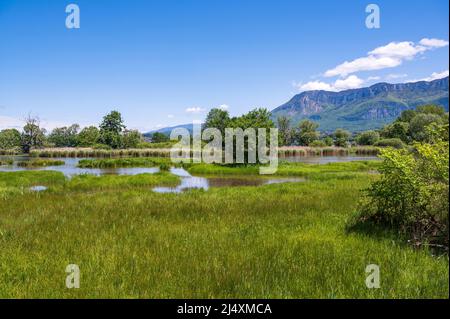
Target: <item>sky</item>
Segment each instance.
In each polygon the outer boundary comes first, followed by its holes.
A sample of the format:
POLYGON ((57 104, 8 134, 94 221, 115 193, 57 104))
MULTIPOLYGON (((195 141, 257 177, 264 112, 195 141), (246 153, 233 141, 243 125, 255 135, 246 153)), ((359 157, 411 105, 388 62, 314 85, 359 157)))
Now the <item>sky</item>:
POLYGON ((320 89, 335 91, 368 86, 378 82, 394 83, 433 79, 448 76, 449 62, 449 5, 448 0, 367 0, 269 0, 38 0, 0 0, 0 129, 22 126, 24 118, 29 114, 40 117, 42 125, 48 129, 77 123, 82 126, 98 125, 105 114, 112 110, 120 110, 128 128, 143 131, 202 120, 211 108, 220 107, 229 111, 232 116, 239 115, 257 107, 274 109, 302 91, 320 89), (80 29, 66 28, 66 5, 77 4, 80 10, 80 29), (380 27, 368 29, 366 25, 366 5, 376 3, 380 10, 380 27))

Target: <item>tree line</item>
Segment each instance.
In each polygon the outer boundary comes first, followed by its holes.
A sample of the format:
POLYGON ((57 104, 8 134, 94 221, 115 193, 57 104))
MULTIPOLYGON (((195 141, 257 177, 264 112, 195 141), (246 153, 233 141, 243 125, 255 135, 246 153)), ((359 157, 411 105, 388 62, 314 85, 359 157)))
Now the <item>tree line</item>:
POLYGON ((22 132, 20 132, 16 129, 7 129, 0 131, 0 149, 17 149, 27 153, 33 148, 50 147, 89 147, 109 149, 126 148, 132 148, 139 147, 144 141, 142 134, 136 130, 127 130, 120 112, 116 111, 112 111, 104 116, 102 121, 98 127, 94 126, 89 126, 80 130, 80 126, 77 123, 69 126, 55 128, 47 135, 45 129, 40 126, 40 120, 36 117, 30 116, 26 119, 22 132))
POLYGON ((353 134, 346 130, 342 129, 337 129, 333 134, 321 134, 318 130, 319 125, 313 121, 305 119, 299 122, 297 126, 291 127, 291 121, 288 117, 282 116, 277 119, 277 124, 279 131, 279 145, 293 145, 319 147, 331 146, 346 147, 351 144, 365 146, 369 145, 380 146, 390 146, 396 148, 400 148, 415 141, 425 141, 429 140, 429 130, 424 129, 431 124, 439 125, 448 123, 448 113, 441 107, 434 105, 424 105, 418 107, 414 110, 405 110, 400 115, 393 123, 386 125, 379 130, 370 130, 361 132, 357 134, 353 134))

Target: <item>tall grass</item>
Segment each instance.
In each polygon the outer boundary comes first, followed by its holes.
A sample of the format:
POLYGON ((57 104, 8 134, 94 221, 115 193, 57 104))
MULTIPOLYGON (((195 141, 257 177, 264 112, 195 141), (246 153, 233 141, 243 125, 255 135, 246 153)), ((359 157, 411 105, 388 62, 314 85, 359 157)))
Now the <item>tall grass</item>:
POLYGON ((60 166, 65 164, 65 162, 60 160, 55 160, 37 159, 32 159, 34 160, 22 161, 17 162, 17 166, 22 167, 39 167, 56 166, 60 166))
POLYGON ((167 170, 173 165, 169 158, 159 158, 155 157, 153 158, 126 158, 104 159, 83 159, 78 162, 78 167, 83 168, 110 168, 133 167, 158 167, 163 170, 167 170))
POLYGON ((109 150, 86 148, 50 148, 48 149, 38 149, 30 151, 30 156, 37 157, 45 157, 49 158, 56 157, 60 158, 69 157, 77 158, 92 157, 106 158, 123 157, 170 157, 170 149, 127 149, 109 150))
POLYGON ((289 146, 287 147, 280 147, 278 153, 281 158, 295 156, 299 157, 314 156, 339 156, 360 155, 375 156, 379 154, 379 149, 375 147, 369 146, 359 146, 346 148, 340 147, 315 147, 293 146, 289 146))
POLYGON ((150 187, 158 177, 167 182, 170 174, 164 172, 160 177, 147 174, 148 185, 138 177, 108 176, 98 177, 82 176, 69 180, 54 172, 34 172, 0 173, 0 184, 9 187, 22 187, 38 180, 41 185, 48 179, 55 181, 46 192, 38 193, 12 193, 0 200, 0 298, 295 298, 448 298, 449 288, 448 258, 434 258, 427 250, 413 251, 396 233, 384 232, 373 233, 361 230, 349 230, 347 226, 363 190, 377 177, 358 169, 354 163, 340 163, 335 166, 282 165, 281 170, 315 169, 315 175, 306 182, 249 187, 222 188, 176 194, 161 194, 152 192, 150 187), (67 264, 78 264, 81 271, 81 289, 67 289, 65 285, 67 264), (381 273, 381 289, 368 289, 365 284, 367 264, 379 264, 381 273))

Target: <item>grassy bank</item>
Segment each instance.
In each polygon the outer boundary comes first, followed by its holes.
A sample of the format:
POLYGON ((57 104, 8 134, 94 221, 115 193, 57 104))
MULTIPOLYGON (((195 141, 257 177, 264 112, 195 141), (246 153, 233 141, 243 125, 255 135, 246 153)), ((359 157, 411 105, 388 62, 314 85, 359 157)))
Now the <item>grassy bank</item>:
POLYGON ((13 164, 13 160, 11 159, 0 159, 0 166, 5 165, 11 165, 13 164))
POLYGON ((174 176, 166 173, 142 176, 82 176, 67 180, 61 174, 52 172, 30 172, 0 173, 0 185, 9 189, 39 184, 49 186, 49 190, 41 193, 12 192, 0 199, 0 298, 32 297, 71 298, 105 297, 190 298, 212 297, 263 298, 448 298, 448 259, 432 257, 427 250, 414 251, 393 233, 371 229, 349 229, 349 225, 362 192, 377 175, 369 174, 373 164, 340 163, 333 165, 312 165, 296 164, 280 166, 280 172, 309 174, 308 182, 254 187, 222 188, 176 194, 158 194, 151 191, 149 186, 161 183, 176 183, 174 176), (81 272, 81 289, 65 289, 65 267, 71 263, 79 264, 81 272), (365 285, 365 267, 371 263, 379 264, 381 273, 381 289, 368 289, 365 285))
POLYGON ((35 159, 33 160, 25 161, 21 161, 17 162, 17 166, 22 167, 39 167, 56 166, 60 166, 65 164, 65 162, 60 160, 53 160, 39 159, 35 159))
POLYGON ((88 159, 80 160, 77 167, 84 168, 110 168, 133 167, 158 167, 161 169, 166 170, 173 166, 169 158, 155 158, 127 158, 105 159, 88 159))
MULTIPOLYGON (((101 157, 105 158, 122 157, 170 157, 170 145, 162 143, 154 145, 156 147, 143 149, 128 149, 110 150, 87 148, 58 148, 36 149, 31 151, 29 155, 36 157, 45 157, 49 158, 54 157, 101 157)), ((380 148, 369 146, 361 146, 345 148, 339 147, 314 147, 291 146, 287 147, 280 147, 278 152, 280 157, 297 156, 337 156, 360 155, 370 155, 374 156, 378 154, 380 148)))
POLYGON ((154 148, 144 149, 130 149, 108 150, 101 149, 83 148, 49 148, 47 149, 38 149, 30 151, 30 156, 37 157, 51 158, 54 157, 58 158, 59 157, 71 157, 75 158, 92 157, 106 158, 121 157, 170 157, 170 149, 158 149, 154 148))

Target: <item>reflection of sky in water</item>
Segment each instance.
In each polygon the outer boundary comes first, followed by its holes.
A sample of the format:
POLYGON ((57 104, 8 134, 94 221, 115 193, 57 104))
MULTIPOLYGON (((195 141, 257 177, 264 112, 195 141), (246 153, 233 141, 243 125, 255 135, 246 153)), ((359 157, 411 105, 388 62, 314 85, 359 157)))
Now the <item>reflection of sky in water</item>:
POLYGON ((175 187, 159 187, 153 188, 153 191, 160 193, 179 193, 191 189, 200 189, 207 190, 211 187, 227 187, 250 186, 256 186, 281 183, 294 182, 302 182, 305 180, 301 178, 274 178, 252 177, 202 177, 192 176, 185 170, 181 168, 171 168, 171 173, 181 177, 181 183, 175 187))
POLYGON ((15 162, 31 160, 29 157, 22 156, 18 156, 10 157, 6 156, 3 158, 14 158, 14 165, 0 166, 0 171, 14 171, 37 170, 49 170, 62 172, 66 176, 70 177, 76 175, 82 174, 103 175, 135 175, 145 173, 154 173, 159 172, 159 168, 153 167, 144 167, 110 168, 78 168, 77 165, 82 158, 51 158, 51 160, 60 160, 65 162, 65 164, 58 166, 36 167, 18 167, 15 162))

